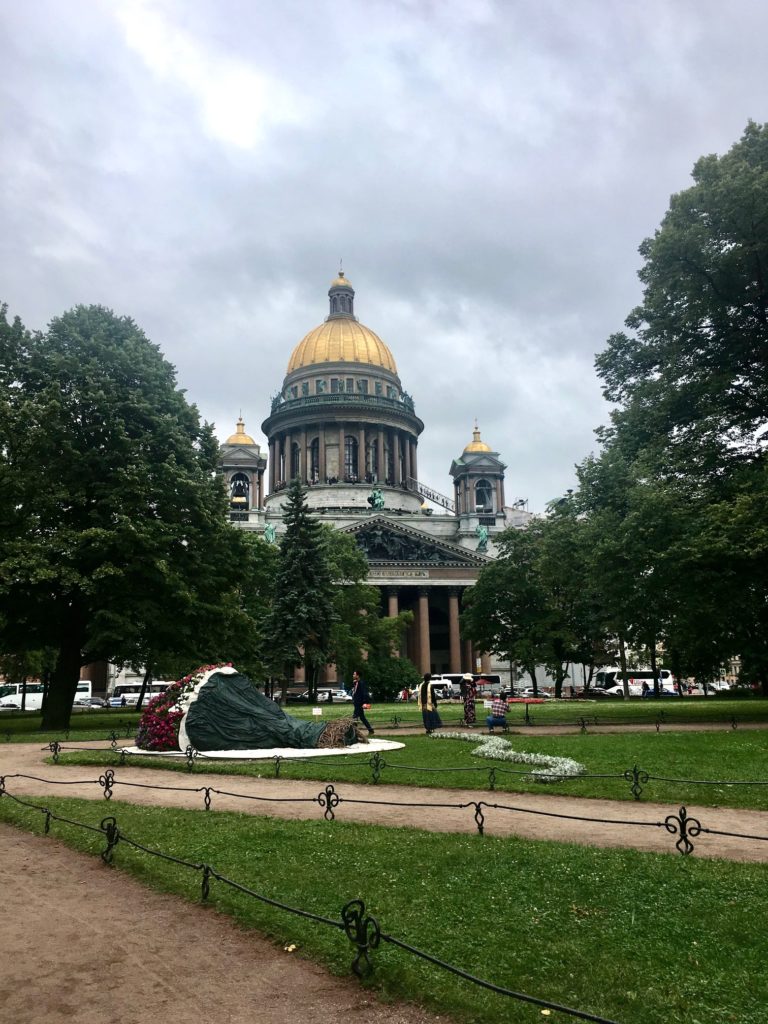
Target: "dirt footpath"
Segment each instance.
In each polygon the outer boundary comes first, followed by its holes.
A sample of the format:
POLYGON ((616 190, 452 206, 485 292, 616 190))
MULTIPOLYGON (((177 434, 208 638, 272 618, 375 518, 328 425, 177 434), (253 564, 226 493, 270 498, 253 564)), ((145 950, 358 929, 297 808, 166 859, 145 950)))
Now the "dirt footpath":
POLYGON ((449 1020, 408 1005, 382 1005, 351 978, 334 978, 324 970, 238 927, 214 911, 145 889, 127 874, 105 867, 101 860, 72 851, 53 838, 34 836, 0 823, 0 884, 4 907, 0 920, 0 947, 4 952, 0 981, 0 1023, 5 1024, 95 1024, 121 1020, 144 1024, 172 1021, 214 1024, 325 1024, 362 1019, 373 1024, 435 1024, 449 1020))
MULTIPOLYGON (((338 781, 333 785, 340 802, 335 809, 336 819, 445 832, 477 832, 474 803, 499 804, 514 810, 483 808, 485 834, 573 842, 591 846, 626 847, 678 856, 674 845, 679 836, 664 828, 665 818, 679 813, 679 805, 629 801, 623 802, 551 795, 543 786, 541 792, 514 794, 484 790, 441 790, 380 784, 363 786, 338 781)), ((176 806, 202 810, 205 787, 211 788, 211 809, 302 819, 318 820, 324 812, 316 800, 326 787, 321 775, 316 781, 208 775, 196 767, 193 774, 170 774, 166 771, 116 766, 113 798, 150 806, 176 806), (177 787, 171 790, 132 787, 130 783, 177 787), (289 797, 303 799, 304 803, 270 802, 269 798, 284 800, 289 797)), ((105 804, 102 787, 94 783, 76 784, 81 780, 96 780, 104 769, 44 764, 47 752, 32 744, 10 744, 0 748, 0 774, 6 777, 7 790, 15 795, 38 798, 52 795, 92 799, 105 804), (56 785, 10 777, 17 772, 55 781, 56 785)), ((768 837, 768 811, 687 806, 688 817, 697 819, 703 829, 768 837)), ((768 861, 768 841, 701 834, 694 838, 696 856, 717 857, 743 861, 768 861)))

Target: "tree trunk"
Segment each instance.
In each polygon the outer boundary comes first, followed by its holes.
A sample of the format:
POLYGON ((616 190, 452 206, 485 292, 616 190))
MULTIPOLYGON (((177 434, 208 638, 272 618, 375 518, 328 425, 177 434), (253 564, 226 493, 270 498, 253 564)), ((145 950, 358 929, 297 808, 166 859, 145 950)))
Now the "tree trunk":
POLYGON ((526 667, 532 681, 532 685, 534 692, 534 696, 538 696, 538 688, 536 676, 536 669, 535 665, 530 665, 526 667))
POLYGON ((80 638, 76 637, 65 640, 59 650, 55 668, 52 673, 48 696, 43 714, 41 727, 42 731, 66 731, 69 727, 72 707, 76 694, 82 662, 80 638))
POLYGON ((650 646, 650 654, 651 668, 653 675, 654 695, 657 699, 660 695, 659 679, 657 666, 656 645, 655 635, 650 646))
POLYGON ((153 676, 152 675, 151 669, 147 668, 144 675, 141 689, 137 701, 136 710, 140 711, 143 703, 148 685, 151 684, 153 676))
POLYGON ((629 699, 629 684, 627 668, 626 649, 625 639, 623 633, 619 633, 619 653, 622 676, 622 681, 625 699, 629 699))

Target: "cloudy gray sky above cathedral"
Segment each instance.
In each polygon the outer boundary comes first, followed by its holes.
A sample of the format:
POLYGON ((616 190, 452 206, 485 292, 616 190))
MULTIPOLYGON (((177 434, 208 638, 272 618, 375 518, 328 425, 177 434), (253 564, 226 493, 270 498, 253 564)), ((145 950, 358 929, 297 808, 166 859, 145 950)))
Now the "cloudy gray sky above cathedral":
POLYGON ((507 463, 507 498, 525 497, 536 512, 573 483, 573 465, 594 448, 593 429, 607 417, 592 359, 639 298, 637 245, 659 225, 671 193, 687 187, 696 157, 729 149, 749 119, 766 120, 768 7, 750 0, 646 0, 641 4, 554 0, 283 0, 278 4, 233 0, 194 4, 184 0, 34 0, 2 6, 0 48, 3 143, 0 158, 2 297, 33 328, 78 302, 99 302, 132 316, 178 368, 179 380, 224 440, 240 412, 256 438, 295 344, 327 314, 327 288, 342 259, 356 290, 356 314, 392 348, 402 381, 426 426, 419 448, 420 477, 434 488, 449 491, 448 467, 472 437, 473 420, 507 463))

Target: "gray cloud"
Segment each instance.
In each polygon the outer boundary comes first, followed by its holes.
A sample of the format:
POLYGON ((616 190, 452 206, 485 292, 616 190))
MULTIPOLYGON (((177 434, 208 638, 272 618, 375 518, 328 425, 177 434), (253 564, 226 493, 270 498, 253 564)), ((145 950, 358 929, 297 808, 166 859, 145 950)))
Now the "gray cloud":
POLYGON ((751 117, 765 121, 767 11, 746 0, 723 6, 710 0, 653 1, 634 7, 591 2, 442 0, 258 5, 232 0, 216 4, 35 0, 3 9, 1 102, 5 129, 0 168, 2 296, 34 328, 76 302, 101 302, 133 317, 178 368, 180 382, 223 439, 241 410, 255 436, 281 383, 291 349, 327 312, 326 290, 340 255, 357 290, 357 313, 388 342, 426 428, 420 444, 420 475, 437 490, 449 491, 448 467, 470 438, 474 419, 508 464, 508 497, 527 497, 535 510, 573 484, 573 466, 594 447, 592 430, 608 416, 593 369, 593 357, 639 299, 637 245, 661 222, 670 194, 688 186, 692 163, 702 153, 726 151, 751 117))

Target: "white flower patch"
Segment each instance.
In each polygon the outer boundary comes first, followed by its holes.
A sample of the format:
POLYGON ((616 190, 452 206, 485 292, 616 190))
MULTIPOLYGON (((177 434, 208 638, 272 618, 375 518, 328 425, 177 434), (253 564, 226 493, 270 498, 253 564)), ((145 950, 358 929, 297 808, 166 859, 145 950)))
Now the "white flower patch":
MULTIPOLYGON (((471 755, 490 759, 537 766, 530 773, 531 778, 543 783, 559 781, 564 778, 574 777, 586 773, 586 766, 570 758, 515 751, 509 741, 497 736, 480 737, 479 745, 471 751, 471 755)), ((441 732, 432 734, 432 739, 454 739, 474 743, 478 742, 478 737, 458 732, 441 732)))

